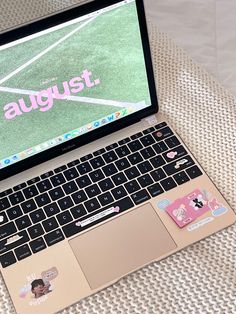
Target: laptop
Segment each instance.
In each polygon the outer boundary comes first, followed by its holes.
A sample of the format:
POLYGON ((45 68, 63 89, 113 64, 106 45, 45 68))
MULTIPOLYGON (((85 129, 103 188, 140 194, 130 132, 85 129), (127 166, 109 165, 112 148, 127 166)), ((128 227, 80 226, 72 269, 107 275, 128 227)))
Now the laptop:
POLYGON ((158 106, 143 0, 96 0, 1 34, 0 39, 0 144, 0 254, 1 272, 17 313, 54 313, 109 286, 128 274, 152 262, 160 260, 230 225, 235 222, 235 214, 189 150, 165 118, 158 113, 158 106))

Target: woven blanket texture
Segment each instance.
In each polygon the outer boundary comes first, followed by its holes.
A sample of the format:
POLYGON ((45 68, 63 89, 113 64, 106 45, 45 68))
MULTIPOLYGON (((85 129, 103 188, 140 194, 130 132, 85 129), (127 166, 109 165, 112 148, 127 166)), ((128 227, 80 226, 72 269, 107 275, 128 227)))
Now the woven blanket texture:
MULTIPOLYGON (((76 313, 81 314, 172 314, 193 313, 236 314, 236 224, 230 227, 175 254, 160 262, 154 263, 124 278, 112 286, 60 312, 62 314, 76 313)), ((172 40, 149 23, 149 28, 155 74, 157 82, 160 110, 170 121, 234 210, 236 210, 236 115, 236 102, 234 97, 188 57, 172 40)), ((54 12, 83 1, 75 0, 37 0, 8 0, 0 2, 0 29, 5 29, 54 12)), ((6 288, 0 275, 0 314, 14 314, 15 312, 6 288)))

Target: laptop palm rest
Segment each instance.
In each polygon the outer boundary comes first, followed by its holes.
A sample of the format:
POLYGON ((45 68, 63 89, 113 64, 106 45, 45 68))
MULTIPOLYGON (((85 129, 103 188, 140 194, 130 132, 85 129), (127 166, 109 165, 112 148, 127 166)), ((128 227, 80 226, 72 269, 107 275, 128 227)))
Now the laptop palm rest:
POLYGON ((95 289, 112 281, 116 280, 130 272, 135 270, 176 248, 176 245, 156 213, 152 206, 148 203, 128 213, 121 216, 117 219, 112 220, 73 239, 69 242, 74 253, 92 289, 95 289))

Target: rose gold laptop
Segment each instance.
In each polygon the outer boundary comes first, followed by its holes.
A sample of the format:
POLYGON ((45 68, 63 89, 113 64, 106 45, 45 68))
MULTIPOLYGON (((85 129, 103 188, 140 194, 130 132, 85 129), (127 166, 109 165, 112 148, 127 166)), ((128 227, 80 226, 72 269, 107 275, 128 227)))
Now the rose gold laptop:
POLYGON ((114 283, 124 276, 150 263, 164 258, 232 224, 235 220, 235 214, 201 167, 167 121, 159 115, 143 4, 141 0, 97 0, 5 33, 0 34, 0 144, 0 255, 1 271, 17 313, 54 313, 114 283))

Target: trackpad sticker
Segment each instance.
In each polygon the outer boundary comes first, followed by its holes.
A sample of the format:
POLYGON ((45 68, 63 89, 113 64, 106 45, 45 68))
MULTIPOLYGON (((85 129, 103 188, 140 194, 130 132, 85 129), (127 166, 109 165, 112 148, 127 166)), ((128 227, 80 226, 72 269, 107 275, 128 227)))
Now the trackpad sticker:
POLYGON ((92 289, 98 288, 112 281, 116 280, 130 272, 150 262, 155 260, 176 248, 176 245, 150 203, 145 205, 106 223, 83 234, 69 241, 71 247, 92 289))

